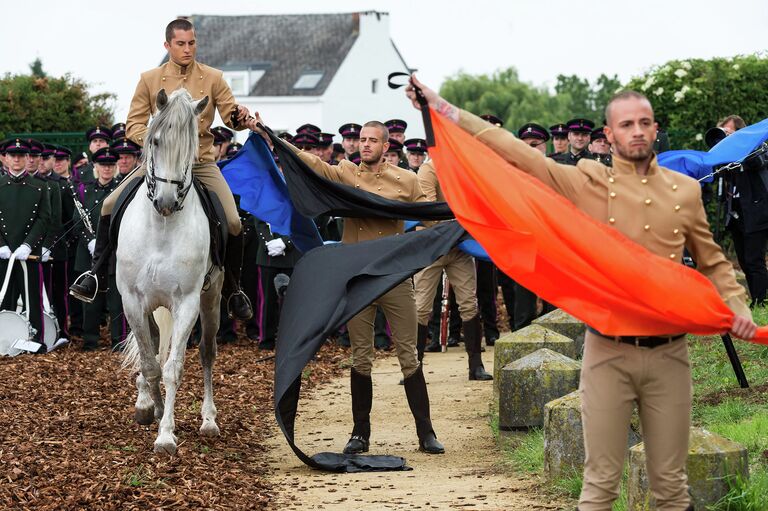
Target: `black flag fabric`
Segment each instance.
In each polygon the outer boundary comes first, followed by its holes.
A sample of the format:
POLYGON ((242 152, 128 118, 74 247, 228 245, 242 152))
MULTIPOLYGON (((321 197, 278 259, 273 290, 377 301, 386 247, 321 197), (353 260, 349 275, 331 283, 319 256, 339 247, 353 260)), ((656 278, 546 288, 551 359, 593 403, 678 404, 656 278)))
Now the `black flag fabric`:
POLYGON ((358 218, 380 218, 410 220, 446 220, 455 218, 446 202, 423 202, 413 203, 387 199, 376 194, 331 181, 317 174, 298 157, 284 141, 268 130, 269 136, 274 147, 274 152, 278 156, 293 204, 302 215, 309 217, 324 215, 358 218))
POLYGON ((289 444, 299 459, 312 468, 336 472, 410 470, 403 457, 378 455, 352 455, 324 452, 308 456, 294 442, 294 429, 303 369, 319 350, 326 338, 368 305, 403 281, 446 254, 468 235, 456 221, 438 224, 432 228, 395 236, 352 244, 331 244, 312 250, 305 254, 294 269, 281 311, 276 352, 274 396, 276 419, 289 444))

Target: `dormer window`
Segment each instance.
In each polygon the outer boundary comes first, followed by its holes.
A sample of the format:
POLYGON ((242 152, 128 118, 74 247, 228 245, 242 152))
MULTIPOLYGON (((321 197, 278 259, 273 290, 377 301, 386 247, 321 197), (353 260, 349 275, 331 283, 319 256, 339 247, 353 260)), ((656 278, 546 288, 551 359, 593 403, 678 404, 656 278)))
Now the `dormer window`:
POLYGON ((308 71, 303 73, 298 79, 293 86, 293 89, 304 89, 304 90, 316 88, 325 73, 317 71, 308 71))

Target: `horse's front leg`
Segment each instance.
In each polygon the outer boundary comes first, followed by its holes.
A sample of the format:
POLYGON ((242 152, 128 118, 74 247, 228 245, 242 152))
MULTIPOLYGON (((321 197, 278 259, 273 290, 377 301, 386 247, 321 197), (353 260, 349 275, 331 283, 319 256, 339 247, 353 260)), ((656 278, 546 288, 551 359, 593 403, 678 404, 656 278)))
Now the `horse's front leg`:
MULTIPOLYGON (((201 308, 200 313, 202 329, 202 334, 199 348, 201 364, 203 369, 204 385, 204 397, 201 411, 202 423, 200 430, 200 435, 213 437, 220 436, 220 430, 216 423, 217 410, 214 401, 213 393, 212 372, 213 366, 217 352, 217 348, 215 336, 219 328, 220 318, 220 306, 221 294, 220 285, 213 285, 201 296, 201 308)), ((222 275, 219 271, 218 281, 220 281, 222 275)))
POLYGON ((135 420, 140 424, 149 426, 155 419, 159 419, 158 412, 162 415, 163 401, 159 383, 161 375, 161 369, 157 359, 157 348, 151 326, 139 303, 133 300, 124 297, 124 312, 129 323, 133 329, 133 339, 130 341, 135 343, 139 354, 139 373, 136 379, 136 384, 138 392, 135 407, 135 420))
POLYGON ((175 454, 177 447, 177 439, 174 434, 175 425, 174 412, 176 393, 181 383, 186 345, 186 343, 198 314, 200 301, 199 295, 194 295, 176 306, 173 311, 173 327, 170 351, 168 358, 163 367, 163 381, 166 391, 165 408, 160 424, 158 436, 154 444, 154 451, 158 453, 175 454))

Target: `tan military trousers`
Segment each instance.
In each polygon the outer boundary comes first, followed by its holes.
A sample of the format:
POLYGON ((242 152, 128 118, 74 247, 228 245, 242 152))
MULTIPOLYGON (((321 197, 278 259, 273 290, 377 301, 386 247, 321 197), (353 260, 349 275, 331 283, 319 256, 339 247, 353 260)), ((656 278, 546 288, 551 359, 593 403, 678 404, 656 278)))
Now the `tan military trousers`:
MULTIPOLYGON (((193 174, 203 183, 205 187, 214 192, 218 197, 222 205, 227 219, 228 228, 230 235, 238 235, 242 229, 240 218, 231 190, 222 175, 218 167, 215 163, 194 164, 192 170, 193 174)), ((146 171, 145 166, 141 166, 130 178, 123 181, 103 202, 101 213, 102 216, 111 215, 114 205, 123 189, 131 182, 144 176, 146 171)))
POLYGON ((435 293, 441 279, 443 270, 445 270, 449 281, 454 290, 462 321, 468 321, 475 317, 478 313, 476 293, 476 279, 475 266, 473 258, 455 247, 448 253, 440 258, 431 265, 414 276, 416 299, 416 305, 419 325, 427 325, 432 312, 435 293))
POLYGON ((587 331, 580 383, 584 439, 586 455, 582 490, 579 505, 581 511, 610 510, 613 502, 618 496, 627 443, 627 435, 634 403, 638 405, 645 450, 649 482, 659 510, 685 510, 690 502, 685 468, 691 421, 692 383, 687 344, 685 339, 651 349, 615 342, 587 331))
POLYGON ((416 371, 419 365, 416 346, 417 328, 416 311, 413 285, 411 279, 406 280, 376 300, 351 319, 347 324, 352 350, 352 365, 357 372, 366 376, 371 374, 374 357, 374 323, 377 305, 381 306, 391 329, 392 339, 403 375, 407 378, 416 371))

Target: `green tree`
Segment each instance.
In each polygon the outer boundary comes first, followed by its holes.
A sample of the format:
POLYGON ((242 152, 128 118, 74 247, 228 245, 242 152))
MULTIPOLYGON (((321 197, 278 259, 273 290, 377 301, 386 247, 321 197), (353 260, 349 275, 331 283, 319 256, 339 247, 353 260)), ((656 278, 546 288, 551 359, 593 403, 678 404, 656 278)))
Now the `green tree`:
POLYGON ((558 96, 562 96, 566 98, 570 118, 581 117, 593 120, 597 126, 602 125, 605 106, 610 99, 621 86, 617 75, 609 76, 601 74, 593 85, 586 79, 573 75, 558 75, 555 90, 558 96))
POLYGON ((706 149, 703 139, 704 133, 722 118, 731 114, 738 114, 749 124, 760 121, 768 115, 768 91, 763 84, 768 73, 768 58, 762 54, 726 58, 675 60, 653 68, 644 75, 631 79, 625 87, 643 92, 649 97, 660 125, 668 130, 672 149, 706 149))
POLYGON ((440 90, 442 96, 455 105, 479 115, 492 113, 504 121, 505 127, 513 131, 527 122, 536 122, 546 127, 557 122, 564 122, 568 114, 565 98, 553 95, 544 87, 539 87, 520 81, 517 72, 513 67, 490 75, 470 75, 462 72, 444 82, 440 90))
POLYGON ((29 66, 32 72, 28 75, 14 75, 6 74, 0 81, 0 139, 10 133, 29 132, 57 132, 82 131, 98 123, 111 125, 113 118, 115 94, 105 93, 93 95, 89 93, 87 83, 68 74, 58 78, 46 76, 42 69, 42 64, 39 59, 29 66))

